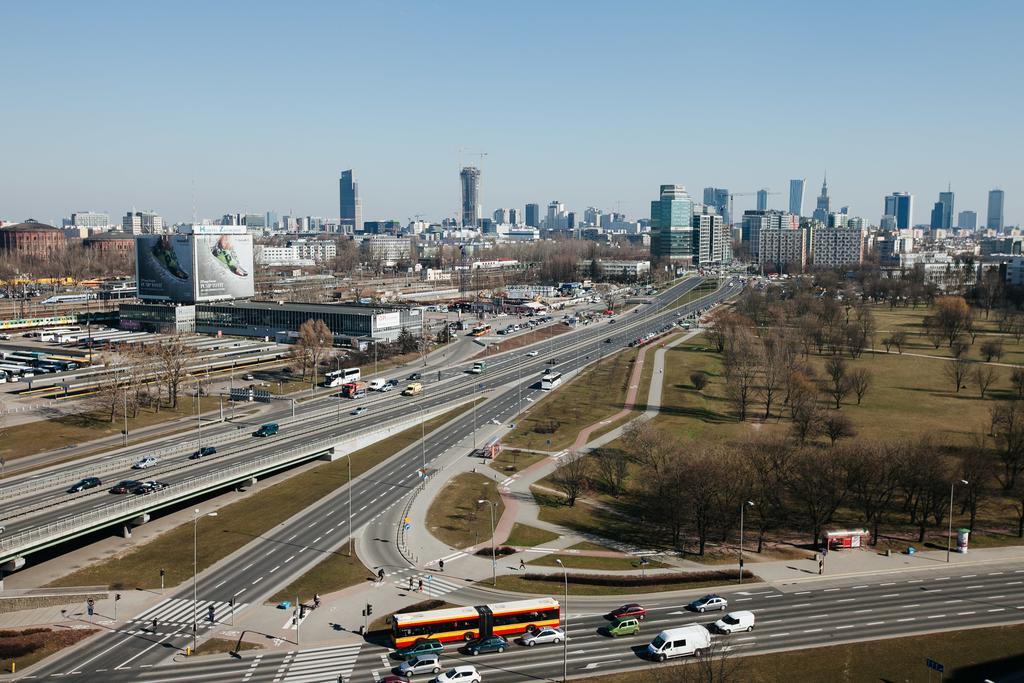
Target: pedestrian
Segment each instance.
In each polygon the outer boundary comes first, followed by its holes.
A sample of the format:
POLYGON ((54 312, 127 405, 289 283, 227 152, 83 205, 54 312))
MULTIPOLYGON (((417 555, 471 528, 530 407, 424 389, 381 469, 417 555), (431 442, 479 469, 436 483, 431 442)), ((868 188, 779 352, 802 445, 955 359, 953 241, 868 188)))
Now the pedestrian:
POLYGON ((152 632, 155 633, 157 632, 158 624, 157 618, 153 618, 152 621, 152 632))
POLYGON ((385 572, 383 568, 378 569, 378 580, 379 582, 383 582, 385 577, 385 572))
POLYGON ((418 584, 418 590, 419 592, 423 592, 423 580, 421 579, 419 579, 418 584))
POLYGON ((442 559, 438 561, 440 571, 443 572, 444 570, 444 560, 442 559))
POLYGON ((409 576, 409 583, 408 590, 412 592, 414 585, 414 580, 413 576, 409 576))
POLYGON ((521 570, 525 570, 525 563, 523 559, 521 559, 519 569, 521 570))
POLYGON ((819 575, 823 574, 824 560, 820 558, 819 563, 819 575))
POLYGON ((317 592, 314 596, 314 609, 315 609, 319 607, 321 603, 321 599, 318 593, 317 592))

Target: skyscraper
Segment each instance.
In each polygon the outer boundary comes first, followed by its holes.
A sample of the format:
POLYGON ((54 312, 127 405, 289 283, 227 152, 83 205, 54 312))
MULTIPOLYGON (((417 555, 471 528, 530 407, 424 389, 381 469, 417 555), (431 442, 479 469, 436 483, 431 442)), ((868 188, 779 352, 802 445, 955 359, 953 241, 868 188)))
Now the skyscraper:
POLYGON ((935 203, 931 214, 930 225, 931 229, 951 229, 952 223, 954 194, 951 190, 946 192, 941 192, 939 196, 939 201, 935 203))
POLYGON ((816 208, 812 216, 816 220, 826 224, 830 210, 830 199, 828 195, 827 182, 827 174, 824 178, 821 193, 817 199, 816 208))
POLYGON ((805 179, 790 179, 789 204, 789 213, 800 217, 803 213, 803 203, 805 183, 805 179))
POLYGON ((725 225, 730 225, 731 217, 729 214, 729 191, 724 188, 705 187, 703 191, 703 204, 713 206, 716 210, 718 214, 722 216, 725 225))
POLYGON ((977 227, 977 213, 973 211, 961 211, 958 216, 957 227, 960 229, 975 230, 977 227))
POLYGON ((482 207, 479 200, 480 186, 480 169, 471 166, 462 168, 460 173, 462 193, 462 226, 476 228, 482 215, 482 207))
POLYGON ((1004 223, 1004 192, 998 189, 994 189, 989 192, 986 227, 999 232, 1003 231, 1004 223))
POLYGON ((540 222, 539 205, 535 203, 529 203, 525 205, 524 219, 525 217, 525 224, 530 227, 539 228, 540 226, 540 222))
POLYGON ((664 260, 692 262, 694 255, 693 224, 693 202, 682 185, 661 185, 659 199, 651 202, 651 256, 654 261, 664 260))
POLYGON ((342 232, 362 232, 363 228, 361 199, 358 190, 358 184, 354 179, 354 172, 350 169, 342 172, 339 184, 340 202, 340 224, 342 232))
POLYGON ((762 211, 767 210, 768 196, 768 192, 765 188, 757 191, 756 196, 756 204, 757 210, 762 211))
POLYGON ((895 221, 895 225, 897 229, 909 229, 913 227, 913 195, 903 192, 893 192, 892 194, 885 197, 885 202, 884 215, 894 217, 895 221))
POLYGON ((519 210, 515 208, 508 208, 508 223, 514 225, 520 225, 520 217, 519 210))

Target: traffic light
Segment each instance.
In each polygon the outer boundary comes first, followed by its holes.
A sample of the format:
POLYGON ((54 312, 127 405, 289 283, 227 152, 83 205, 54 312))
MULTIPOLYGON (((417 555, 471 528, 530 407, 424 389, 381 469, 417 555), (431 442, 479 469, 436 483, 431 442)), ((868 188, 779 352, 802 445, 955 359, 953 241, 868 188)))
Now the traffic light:
POLYGON ((367 603, 366 608, 366 615, 368 616, 372 615, 373 611, 373 607, 371 603, 367 603))
POLYGON ((121 595, 120 593, 116 593, 115 596, 115 601, 119 601, 121 599, 121 595))
POLYGON ((161 578, 164 578, 165 576, 165 569, 161 568, 160 570, 160 574, 161 578))

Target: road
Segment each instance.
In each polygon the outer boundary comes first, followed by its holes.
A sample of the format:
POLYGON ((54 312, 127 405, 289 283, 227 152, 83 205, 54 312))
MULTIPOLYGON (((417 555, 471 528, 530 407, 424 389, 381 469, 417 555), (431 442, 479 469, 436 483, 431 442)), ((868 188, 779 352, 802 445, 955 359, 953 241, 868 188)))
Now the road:
MULTIPOLYGON (((522 349, 488 363, 487 376, 470 378, 445 398, 450 401, 457 392, 474 392, 479 382, 491 387, 504 383, 505 391, 480 405, 474 420, 473 411, 469 411, 443 429, 428 436, 425 446, 385 462, 353 482, 353 499, 357 501, 351 528, 356 530, 400 503, 406 493, 419 482, 417 471, 425 460, 428 465, 461 444, 468 454, 475 427, 492 420, 506 421, 532 396, 540 393, 535 384, 542 366, 553 367, 564 373, 597 360, 599 356, 619 349, 645 330, 657 330, 676 318, 677 311, 662 308, 697 283, 690 281, 662 293, 654 304, 615 325, 596 323, 544 344, 541 354, 527 361, 522 349), (547 364, 557 348, 557 364, 547 364), (521 374, 523 378, 517 387, 515 380, 521 374), (610 336, 615 343, 602 342, 610 336)), ((199 613, 203 614, 212 605, 219 623, 228 616, 228 601, 235 598, 237 611, 259 602, 343 543, 351 531, 345 513, 349 487, 343 487, 249 544, 231 561, 203 574, 198 581, 199 613)), ((157 620, 156 636, 140 633, 138 629, 104 634, 84 648, 49 661, 38 675, 108 672, 131 669, 138 676, 138 667, 157 665, 189 643, 191 636, 191 586, 171 597, 169 602, 151 614, 143 613, 137 627, 148 626, 154 615, 157 620)), ((725 288, 681 309, 687 311, 736 294, 739 285, 725 288)), ((320 428, 330 429, 329 420, 320 428)))
MULTIPOLYGON (((956 630, 1024 621, 1024 570, 1017 565, 986 565, 983 569, 943 566, 934 570, 890 574, 790 586, 784 592, 760 583, 719 592, 730 601, 730 608, 754 611, 757 621, 753 632, 714 637, 722 652, 746 655, 943 630, 956 630)), ((297 682, 306 681, 336 681, 340 674, 350 675, 352 683, 378 681, 397 661, 386 659, 386 649, 368 644, 355 644, 301 651, 264 653, 246 651, 238 658, 208 659, 143 669, 147 683, 205 681, 297 682)), ((694 623, 711 625, 722 613, 695 614, 685 609, 690 596, 669 596, 642 602, 649 612, 637 636, 611 639, 598 631, 607 621, 601 616, 621 602, 604 598, 575 598, 569 595, 568 675, 572 677, 659 666, 639 656, 648 642, 664 628, 694 623)), ((450 649, 441 659, 445 666, 470 663, 478 667, 487 683, 522 681, 561 680, 563 653, 561 645, 542 645, 528 650, 515 643, 508 652, 470 657, 450 649)), ((101 673, 109 683, 139 680, 141 670, 128 662, 127 668, 104 670, 81 667, 81 673, 101 673)), ((448 600, 478 604, 502 600, 501 595, 473 589, 447 596, 448 600)))

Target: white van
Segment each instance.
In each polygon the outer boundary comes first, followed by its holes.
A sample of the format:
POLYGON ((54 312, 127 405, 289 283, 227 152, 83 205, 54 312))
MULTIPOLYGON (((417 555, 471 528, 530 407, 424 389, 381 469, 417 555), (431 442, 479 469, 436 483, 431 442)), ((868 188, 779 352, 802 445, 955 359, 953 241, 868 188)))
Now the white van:
POLYGON ((387 379, 373 379, 368 382, 367 388, 371 391, 379 391, 388 384, 387 379))
POLYGON ((707 628, 698 624, 692 624, 687 626, 664 630, 648 645, 646 651, 648 656, 658 661, 681 656, 694 655, 699 651, 709 647, 711 642, 711 635, 707 628))
POLYGON ((735 611, 727 614, 719 620, 715 622, 714 627, 718 632, 725 634, 729 634, 740 631, 744 631, 748 632, 753 629, 755 621, 754 613, 749 611, 735 611))

